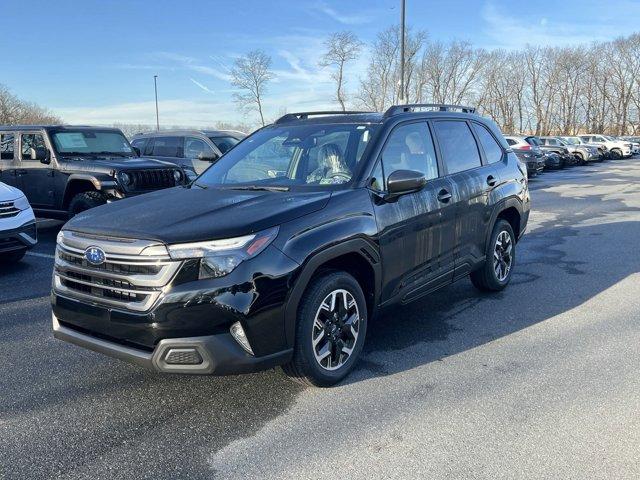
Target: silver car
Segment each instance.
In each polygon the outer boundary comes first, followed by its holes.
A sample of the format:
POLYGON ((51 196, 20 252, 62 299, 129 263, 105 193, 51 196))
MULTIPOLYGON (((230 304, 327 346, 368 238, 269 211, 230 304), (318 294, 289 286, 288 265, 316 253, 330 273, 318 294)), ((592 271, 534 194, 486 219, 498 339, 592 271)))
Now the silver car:
POLYGON ((190 180, 194 179, 244 138, 246 134, 238 131, 228 130, 163 130, 159 131, 135 135, 131 140, 131 145, 135 148, 144 156, 174 163, 184 168, 190 180))

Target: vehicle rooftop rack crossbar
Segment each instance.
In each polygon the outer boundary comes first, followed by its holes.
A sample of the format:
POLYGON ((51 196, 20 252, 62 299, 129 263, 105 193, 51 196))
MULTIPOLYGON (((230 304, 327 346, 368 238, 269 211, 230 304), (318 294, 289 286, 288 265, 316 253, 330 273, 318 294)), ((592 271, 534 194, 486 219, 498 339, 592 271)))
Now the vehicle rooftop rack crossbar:
POLYGON ((369 111, 309 111, 311 112, 306 112, 288 113, 277 119, 274 123, 279 124, 295 120, 301 120, 309 118, 311 116, 334 115, 364 114, 373 113, 369 111))
POLYGON ((396 105, 392 106, 385 112, 384 116, 387 117, 393 116, 402 113, 415 112, 424 110, 435 111, 443 111, 447 112, 454 111, 459 111, 463 113, 475 113, 477 108, 468 106, 444 104, 408 104, 406 105, 396 105))

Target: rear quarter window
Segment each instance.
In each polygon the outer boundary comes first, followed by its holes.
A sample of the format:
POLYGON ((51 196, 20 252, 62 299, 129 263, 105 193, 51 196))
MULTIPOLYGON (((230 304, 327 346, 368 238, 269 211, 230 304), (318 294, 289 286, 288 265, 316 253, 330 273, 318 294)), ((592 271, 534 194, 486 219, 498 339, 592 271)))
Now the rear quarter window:
POLYGON ((473 127, 484 151, 485 156, 488 163, 495 163, 501 161, 503 156, 503 152, 502 148, 498 143, 490 132, 482 125, 473 122, 473 127))

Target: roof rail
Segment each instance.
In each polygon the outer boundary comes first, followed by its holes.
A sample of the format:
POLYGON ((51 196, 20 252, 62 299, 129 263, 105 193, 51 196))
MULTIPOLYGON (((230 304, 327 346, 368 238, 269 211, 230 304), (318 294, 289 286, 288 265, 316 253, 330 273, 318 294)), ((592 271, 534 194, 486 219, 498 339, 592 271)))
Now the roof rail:
POLYGON ((310 116, 333 115, 343 115, 356 114, 373 113, 368 111, 311 111, 307 112, 289 113, 277 119, 273 124, 279 124, 294 120, 303 120, 309 118, 310 116))
POLYGON ((444 104, 426 104, 416 103, 418 104, 396 105, 392 106, 385 112, 384 117, 388 117, 403 113, 420 111, 424 110, 435 111, 444 111, 448 112, 453 111, 459 111, 463 113, 475 113, 477 108, 468 106, 444 104))

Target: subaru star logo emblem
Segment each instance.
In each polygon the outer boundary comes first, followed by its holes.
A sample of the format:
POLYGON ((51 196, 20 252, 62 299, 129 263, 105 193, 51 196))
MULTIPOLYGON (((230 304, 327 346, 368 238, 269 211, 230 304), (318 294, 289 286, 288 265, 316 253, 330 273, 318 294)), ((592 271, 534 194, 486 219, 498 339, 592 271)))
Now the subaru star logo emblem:
POLYGON ((86 249, 84 255, 87 262, 91 264, 96 266, 101 265, 105 262, 106 258, 105 252, 98 247, 92 246, 86 249))

